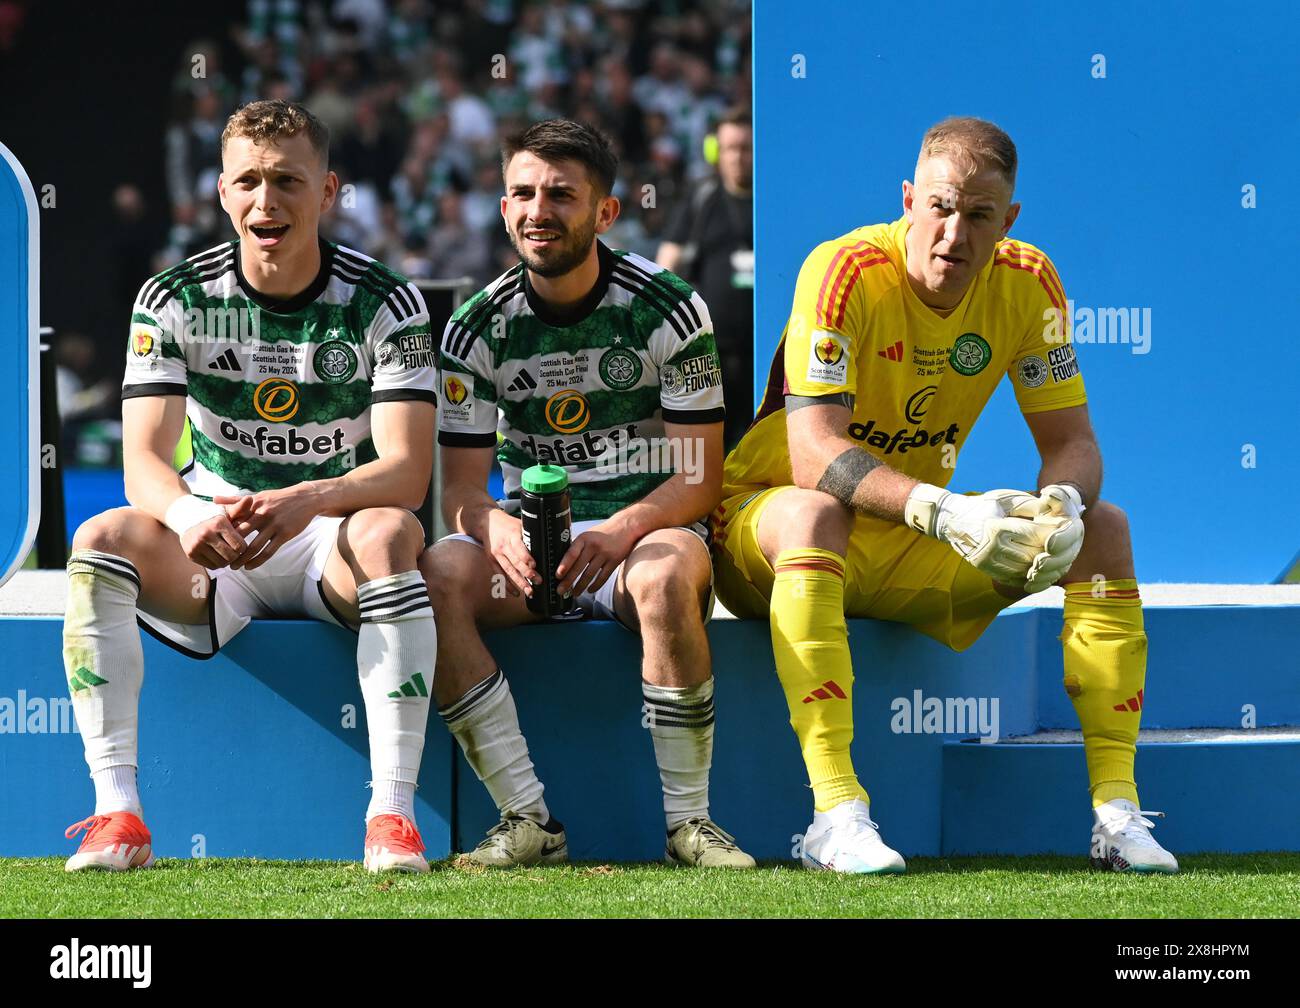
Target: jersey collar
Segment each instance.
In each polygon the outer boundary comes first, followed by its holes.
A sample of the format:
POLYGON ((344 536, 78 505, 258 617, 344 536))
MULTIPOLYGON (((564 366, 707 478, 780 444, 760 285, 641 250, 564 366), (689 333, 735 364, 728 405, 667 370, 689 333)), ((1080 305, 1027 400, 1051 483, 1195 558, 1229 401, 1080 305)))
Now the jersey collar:
POLYGON ((320 268, 318 274, 305 289, 288 299, 279 299, 263 294, 252 287, 243 274, 237 240, 234 260, 238 286, 247 297, 261 308, 279 314, 289 314, 299 311, 319 298, 329 282, 333 257, 333 245, 322 238, 318 238, 320 250, 320 268))
POLYGON ((525 293, 528 305, 533 314, 545 324, 556 327, 566 327, 580 324, 599 306, 606 294, 611 281, 613 269, 618 259, 601 241, 596 240, 599 269, 597 281, 589 293, 573 310, 560 314, 551 309, 532 287, 527 268, 523 271, 525 293))

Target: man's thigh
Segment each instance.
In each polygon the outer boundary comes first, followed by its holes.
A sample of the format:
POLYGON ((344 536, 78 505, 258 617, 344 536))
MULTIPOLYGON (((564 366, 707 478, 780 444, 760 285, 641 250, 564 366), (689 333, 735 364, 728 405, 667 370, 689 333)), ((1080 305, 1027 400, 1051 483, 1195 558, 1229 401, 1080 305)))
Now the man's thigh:
MULTIPOLYGON (((948 544, 921 535, 903 525, 859 514, 854 517, 845 560, 845 612, 848 617, 879 619, 905 623, 958 651, 971 645, 1001 610, 1015 601, 999 592, 991 579, 966 563, 948 544)), ((764 520, 798 521, 798 516, 770 506, 784 488, 771 488, 747 500, 736 500, 729 512, 724 502, 720 534, 715 538, 716 570, 719 597, 738 617, 767 617, 775 574, 770 560, 760 546, 759 527, 764 520)))
POLYGON ((427 549, 421 559, 420 567, 430 585, 436 616, 440 599, 464 605, 472 611, 477 625, 483 629, 496 629, 538 622, 542 619, 528 608, 526 598, 521 594, 512 594, 512 584, 494 565, 484 547, 470 535, 454 533, 440 539, 427 549))
POLYGON ((87 548, 124 557, 134 564, 140 576, 141 583, 138 608, 165 619, 189 623, 205 621, 207 617, 210 572, 186 556, 175 533, 143 511, 129 506, 109 510, 87 521, 74 536, 73 548, 87 548))

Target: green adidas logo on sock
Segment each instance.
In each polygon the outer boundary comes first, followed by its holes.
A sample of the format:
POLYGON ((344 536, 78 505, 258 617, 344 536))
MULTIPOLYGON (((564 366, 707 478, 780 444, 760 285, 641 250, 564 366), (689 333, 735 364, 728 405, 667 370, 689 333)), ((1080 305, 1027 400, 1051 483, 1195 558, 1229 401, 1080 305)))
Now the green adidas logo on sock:
POLYGON ((411 697, 420 696, 426 698, 429 694, 421 673, 416 673, 411 679, 401 685, 400 690, 394 690, 386 695, 390 698, 411 697))
POLYGON ((96 675, 84 666, 80 666, 69 678, 69 686, 74 693, 83 690, 87 690, 91 687, 104 685, 109 681, 96 675))

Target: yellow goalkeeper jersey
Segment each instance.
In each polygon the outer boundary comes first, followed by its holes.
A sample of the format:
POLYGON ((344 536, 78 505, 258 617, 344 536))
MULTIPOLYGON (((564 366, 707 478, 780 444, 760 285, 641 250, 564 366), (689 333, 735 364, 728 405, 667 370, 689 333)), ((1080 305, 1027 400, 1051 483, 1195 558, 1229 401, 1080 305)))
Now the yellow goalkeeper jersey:
POLYGON ((847 435, 892 467, 912 477, 942 486, 950 479, 960 449, 1003 374, 1008 376, 1024 414, 1075 406, 1087 402, 1083 382, 1069 337, 1066 298, 1056 271, 1047 255, 1028 243, 1004 238, 955 311, 943 318, 920 302, 906 279, 905 217, 891 223, 862 227, 818 246, 805 260, 797 281, 792 311, 772 363, 764 399, 754 423, 725 462, 724 497, 793 483, 788 453, 784 395, 821 396, 848 391, 856 398, 847 435))

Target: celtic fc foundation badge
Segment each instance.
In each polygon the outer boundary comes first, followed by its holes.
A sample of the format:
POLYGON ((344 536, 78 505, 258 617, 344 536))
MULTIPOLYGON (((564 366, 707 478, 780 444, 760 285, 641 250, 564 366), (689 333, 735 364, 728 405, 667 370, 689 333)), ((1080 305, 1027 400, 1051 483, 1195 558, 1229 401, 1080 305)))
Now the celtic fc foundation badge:
POLYGON ((618 391, 626 390, 636 385, 640 379, 643 371, 641 360, 634 352, 621 348, 611 348, 604 353, 599 362, 599 372, 602 379, 609 388, 618 391))
POLYGON ((342 384, 352 379, 357 369, 357 355, 350 345, 340 340, 329 340, 318 347, 313 356, 313 367, 320 379, 331 384, 342 384))
POLYGON ((950 355, 950 362, 953 368, 962 375, 971 376, 977 374, 985 368, 991 359, 991 349, 988 343, 980 336, 974 333, 964 333, 956 339, 950 355))

